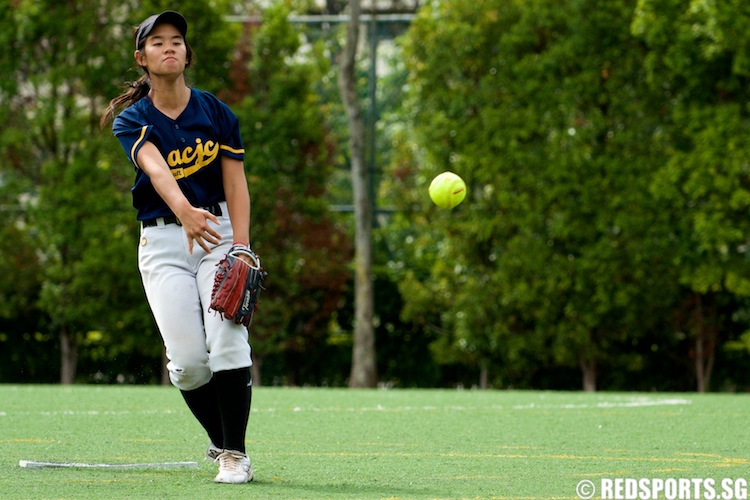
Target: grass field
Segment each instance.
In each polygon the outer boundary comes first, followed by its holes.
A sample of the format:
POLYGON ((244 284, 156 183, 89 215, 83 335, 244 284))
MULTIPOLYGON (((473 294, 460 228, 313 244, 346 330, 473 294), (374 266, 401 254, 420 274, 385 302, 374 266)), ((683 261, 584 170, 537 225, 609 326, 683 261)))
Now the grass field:
POLYGON ((107 386, 0 386, 0 498, 25 499, 215 498, 352 499, 494 498, 575 499, 577 485, 588 478, 598 487, 602 478, 677 478, 750 479, 750 396, 742 395, 650 394, 417 390, 377 390, 256 388, 247 442, 257 476, 249 485, 214 485, 215 465, 202 459, 207 440, 183 403, 178 391, 171 387, 107 386), (147 463, 199 461, 198 468, 113 470, 87 469, 19 468, 19 460, 101 463, 147 463))

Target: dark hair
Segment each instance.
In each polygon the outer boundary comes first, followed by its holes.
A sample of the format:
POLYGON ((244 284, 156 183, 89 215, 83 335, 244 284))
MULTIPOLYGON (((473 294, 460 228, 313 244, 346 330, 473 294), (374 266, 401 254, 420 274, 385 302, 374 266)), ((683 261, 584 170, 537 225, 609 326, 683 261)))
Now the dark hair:
MULTIPOLYGON (((104 113, 100 119, 100 128, 104 128, 114 117, 118 110, 126 108, 130 106, 148 94, 150 90, 150 76, 147 69, 141 66, 145 74, 135 81, 125 83, 121 88, 126 89, 118 96, 112 99, 104 113)), ((187 58, 186 65, 186 69, 190 66, 194 58, 193 50, 185 39, 186 53, 187 58)), ((138 48, 139 51, 143 50, 144 40, 138 48)), ((134 37, 138 31, 138 27, 134 27, 134 37)))

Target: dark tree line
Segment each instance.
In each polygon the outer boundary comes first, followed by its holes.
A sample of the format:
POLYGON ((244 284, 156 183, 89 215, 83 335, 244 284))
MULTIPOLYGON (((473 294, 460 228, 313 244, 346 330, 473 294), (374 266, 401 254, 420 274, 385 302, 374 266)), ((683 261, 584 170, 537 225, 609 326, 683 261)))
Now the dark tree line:
MULTIPOLYGON (((396 386, 651 390, 745 390, 749 382, 745 367, 750 346, 750 260, 748 108, 750 65, 749 10, 742 1, 686 4, 678 1, 445 0, 423 4, 405 35, 383 49, 377 95, 375 205, 392 209, 376 214, 372 236, 373 325, 378 379, 396 386), (425 193, 432 177, 445 169, 461 174, 470 188, 466 202, 450 212, 433 207, 425 193)), ((133 173, 112 135, 96 126, 104 106, 124 81, 134 79, 129 27, 167 5, 149 1, 132 11, 110 2, 5 1, 0 16, 0 36, 12 50, 0 56, 0 209, 6 221, 0 231, 0 382, 161 382, 162 347, 141 289, 135 262, 138 229, 128 196, 133 173)), ((252 332, 257 380, 267 384, 348 385, 354 328, 354 218, 332 210, 331 206, 352 202, 348 124, 336 85, 347 26, 304 26, 287 21, 292 11, 310 13, 309 4, 280 2, 262 12, 234 12, 231 2, 193 2, 184 8, 197 58, 190 83, 224 97, 241 119, 253 209, 253 243, 271 274, 252 332), (246 23, 227 22, 225 14, 253 14, 246 23)), ((352 76, 367 114, 367 50, 361 50, 352 76)), ((327 2, 328 13, 347 12, 345 2, 327 2)))

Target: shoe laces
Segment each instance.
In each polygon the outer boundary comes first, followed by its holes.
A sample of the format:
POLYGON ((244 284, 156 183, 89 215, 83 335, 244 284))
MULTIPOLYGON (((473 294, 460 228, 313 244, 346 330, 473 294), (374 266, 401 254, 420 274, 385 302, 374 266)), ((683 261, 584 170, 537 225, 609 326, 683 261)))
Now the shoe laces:
POLYGON ((220 470, 224 470, 243 474, 247 473, 247 467, 243 465, 243 460, 246 460, 246 456, 238 452, 225 451, 219 455, 217 459, 219 463, 220 470))

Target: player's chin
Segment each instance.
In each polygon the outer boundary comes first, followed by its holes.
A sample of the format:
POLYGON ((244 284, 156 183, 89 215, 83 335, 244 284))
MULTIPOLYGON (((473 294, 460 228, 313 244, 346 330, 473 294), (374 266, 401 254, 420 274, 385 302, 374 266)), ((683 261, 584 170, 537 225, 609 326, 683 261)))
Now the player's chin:
POLYGON ((160 64, 159 67, 151 71, 152 75, 159 76, 163 76, 178 75, 184 72, 185 68, 185 63, 175 59, 167 59, 160 64))

